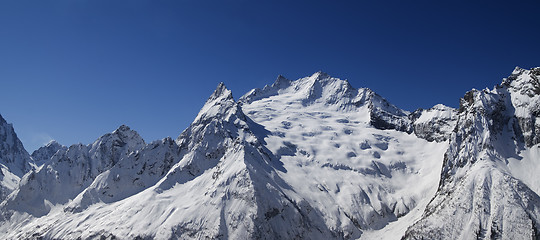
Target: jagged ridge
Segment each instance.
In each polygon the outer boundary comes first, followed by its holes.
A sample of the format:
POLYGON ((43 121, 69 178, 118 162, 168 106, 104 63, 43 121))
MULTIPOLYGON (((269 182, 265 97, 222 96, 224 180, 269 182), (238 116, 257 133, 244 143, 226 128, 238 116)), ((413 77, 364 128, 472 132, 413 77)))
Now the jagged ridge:
POLYGON ((236 102, 224 84, 220 83, 189 127, 175 140, 167 138, 148 144, 134 131, 123 125, 89 145, 78 144, 68 148, 52 142, 29 156, 16 137, 12 128, 0 116, 0 142, 18 155, 2 162, 2 172, 19 181, 7 166, 12 162, 23 163, 21 184, 1 204, 0 234, 10 238, 156 238, 160 239, 241 238, 286 238, 335 239, 392 237, 419 238, 538 238, 539 196, 540 185, 535 180, 535 171, 540 169, 540 150, 534 148, 539 142, 539 69, 526 70, 518 68, 494 90, 473 90, 465 95, 458 110, 441 105, 411 113, 401 110, 367 88, 355 89, 347 82, 321 72, 292 82, 280 75, 274 84, 253 90, 236 102))

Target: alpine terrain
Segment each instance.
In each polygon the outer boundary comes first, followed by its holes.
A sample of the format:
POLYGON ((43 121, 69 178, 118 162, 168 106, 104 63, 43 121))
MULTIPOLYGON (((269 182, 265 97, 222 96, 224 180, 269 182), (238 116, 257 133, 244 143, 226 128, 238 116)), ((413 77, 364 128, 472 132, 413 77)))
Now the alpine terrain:
POLYGON ((219 84, 188 128, 175 139, 166 138, 148 143, 135 131, 124 125, 87 145, 78 144, 67 147, 53 141, 30 154, 24 148, 11 125, 0 116, 0 235, 2 239, 540 239, 540 182, 535 175, 540 173, 540 67, 529 70, 517 68, 494 89, 468 91, 460 101, 459 109, 439 105, 410 112, 402 110, 368 88, 355 88, 347 82, 321 72, 293 81, 280 75, 273 84, 251 90, 236 100, 223 83, 219 84))

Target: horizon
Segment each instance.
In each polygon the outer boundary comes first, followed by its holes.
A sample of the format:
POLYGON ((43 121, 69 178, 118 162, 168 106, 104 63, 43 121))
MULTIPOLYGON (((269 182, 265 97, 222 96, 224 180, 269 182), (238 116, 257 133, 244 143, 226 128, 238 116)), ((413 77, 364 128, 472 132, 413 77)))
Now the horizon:
MULTIPOLYGON (((140 134, 137 130, 133 128, 126 124, 121 124, 115 128, 111 131, 102 133, 99 137, 92 141, 87 143, 78 142, 67 145, 63 144, 59 142, 54 139, 50 139, 48 142, 44 143, 36 149, 29 151, 25 145, 22 139, 23 145, 30 154, 41 147, 45 147, 50 143, 55 142, 68 147, 72 145, 82 144, 85 145, 91 144, 96 141, 102 136, 108 133, 114 132, 122 126, 126 126, 132 130, 140 134)), ((166 138, 170 138, 175 139, 175 136, 165 136, 161 138, 149 140, 144 138, 145 137, 141 135, 141 136, 147 144, 155 141, 159 141, 166 138)), ((228 88, 226 83, 220 82, 216 87, 219 87, 220 84, 223 83, 226 88, 230 90, 232 94, 235 101, 238 101, 240 97, 249 92, 249 91, 241 95, 236 96, 229 87, 228 88)), ((327 73, 323 71, 318 71, 310 75, 309 75, 296 79, 290 79, 284 76, 287 79, 294 81, 307 77, 312 76, 313 74, 321 72, 327 74, 327 73)), ((14 124, 7 119, 0 112, 0 116, 6 120, 8 124, 12 124, 16 133, 17 133, 17 129, 14 124)), ((437 105, 442 105, 450 107, 456 109, 459 107, 450 106, 442 103, 437 103, 431 107, 435 107, 437 105)), ((402 109, 411 112, 421 109, 430 109, 428 108, 420 108, 420 107, 412 110, 402 109)), ((517 66, 514 68, 520 68, 528 70, 532 69, 537 67, 529 68, 524 68, 517 66)), ((186 128, 190 125, 188 125, 178 133, 178 137, 186 128)), ((368 87, 360 87, 352 86, 356 89, 363 88, 370 88, 368 87)), ((477 90, 479 89, 472 88, 469 90, 477 90)), ((210 97, 215 90, 215 88, 209 96, 210 97)), ((330 77, 337 78, 329 74, 328 74, 330 77)), ((265 85, 272 85, 273 82, 265 85)), ((206 100, 202 103, 201 108, 204 104, 206 100)), ((348 81, 347 79, 343 79, 339 78, 339 79, 348 81)), ((193 120, 198 115, 193 116, 193 120)), ((489 89, 495 86, 490 87, 485 87, 489 89)), ((262 89, 262 87, 258 87, 256 88, 262 89)), ((384 95, 382 97, 386 99, 384 95)), ((251 90, 256 89, 255 87, 251 90)), ((457 100, 459 101, 462 97, 457 100)), ((278 77, 282 75, 280 74, 278 77)), ((392 102, 389 103, 393 104, 392 102)), ((465 95, 465 93, 462 94, 465 95)))
POLYGON ((52 140, 67 146, 79 143, 87 144, 124 124, 136 131, 148 142, 168 137, 176 138, 193 120, 219 82, 223 82, 237 99, 250 90, 272 84, 279 74, 293 81, 322 70, 333 77, 348 80, 354 88, 369 88, 400 108, 409 111, 441 104, 457 108, 461 97, 469 90, 491 88, 510 75, 516 66, 526 69, 538 67, 539 31, 534 31, 539 23, 534 10, 540 5, 538 1, 508 2, 459 2, 439 3, 426 1, 408 2, 354 2, 294 1, 252 2, 240 0, 213 2, 165 1, 152 2, 139 1, 8 1, 0 3, 0 78, 2 82, 0 98, 0 113, 13 127, 29 153, 52 140))

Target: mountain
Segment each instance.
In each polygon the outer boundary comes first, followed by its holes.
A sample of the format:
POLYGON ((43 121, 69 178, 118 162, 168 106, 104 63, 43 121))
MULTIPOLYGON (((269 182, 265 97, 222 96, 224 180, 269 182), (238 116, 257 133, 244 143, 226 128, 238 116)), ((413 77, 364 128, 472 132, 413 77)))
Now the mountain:
POLYGON ((444 152, 447 146, 445 142, 430 142, 414 135, 410 113, 399 109, 368 89, 355 89, 345 80, 330 77, 320 72, 308 77, 280 85, 285 79, 280 78, 271 86, 252 91, 240 99, 243 108, 248 116, 272 133, 265 140, 269 149, 281 159, 287 172, 279 173, 291 186, 294 191, 299 193, 315 210, 325 217, 325 224, 336 231, 336 238, 357 238, 361 236, 375 237, 378 231, 392 224, 394 228, 403 229, 401 217, 418 215, 436 189, 444 152), (254 100, 253 93, 258 93, 256 97, 265 95, 254 100), (265 94, 272 90, 274 94, 265 94), (407 184, 415 181, 419 184, 407 184), (281 85, 279 89, 274 88, 281 85))
POLYGON ((58 151, 63 152, 67 151, 67 147, 62 145, 57 142, 53 140, 36 150, 31 154, 31 157, 34 161, 37 166, 41 166, 43 165, 51 159, 58 151))
POLYGON ((419 137, 425 139, 429 141, 435 141, 440 142, 448 140, 451 134, 455 127, 457 119, 457 110, 443 105, 439 104, 427 110, 422 109, 418 109, 411 114, 409 116, 412 122, 412 128, 415 134, 419 137))
POLYGON ((538 239, 539 195, 540 185, 536 179, 540 164, 540 124, 538 120, 540 111, 540 68, 528 70, 516 68, 510 77, 491 90, 473 90, 465 94, 458 109, 440 105, 411 112, 402 110, 368 88, 353 88, 349 82, 321 72, 294 81, 280 75, 273 84, 249 92, 235 101, 230 90, 221 82, 191 124, 175 140, 168 138, 147 143, 133 130, 124 125, 87 145, 78 144, 68 147, 52 142, 28 155, 14 134, 13 128, 0 118, 0 141, 6 150, 2 152, 2 170, 17 180, 8 190, 0 206, 0 236, 7 239, 345 239, 499 239, 538 239))
POLYGON ((449 147, 445 154, 438 192, 427 207, 421 219, 408 229, 405 238, 410 239, 440 238, 451 239, 461 238, 500 239, 539 239, 540 201, 539 193, 540 187, 537 177, 540 172, 539 144, 540 122, 540 85, 538 79, 540 75, 540 68, 529 70, 516 68, 510 76, 492 90, 473 90, 465 94, 461 101, 456 128, 449 140, 449 147))
POLYGON ((31 170, 33 166, 33 161, 14 131, 12 124, 8 124, 4 118, 0 115, 0 201, 6 198, 10 193, 16 189, 22 176, 27 172, 31 170))
POLYGON ((3 202, 0 205, 3 217, 8 220, 11 219, 13 213, 24 213, 36 217, 40 217, 49 213, 52 208, 58 205, 66 204, 73 199, 81 192, 90 185, 97 176, 111 168, 121 159, 138 150, 144 146, 144 141, 137 133, 126 126, 122 125, 118 129, 111 133, 106 134, 98 139, 92 144, 87 145, 77 144, 60 150, 53 155, 49 161, 39 168, 31 171, 22 177, 19 187, 3 202))
POLYGON ((248 104, 265 99, 273 99, 274 96, 287 96, 286 103, 292 103, 292 100, 300 102, 302 107, 319 106, 332 109, 338 112, 356 112, 360 111, 364 113, 362 121, 370 121, 371 125, 380 129, 393 129, 406 132, 412 132, 408 112, 401 110, 368 88, 364 88, 356 89, 351 86, 348 81, 331 77, 327 74, 322 72, 317 72, 311 76, 294 81, 290 81, 282 76, 279 76, 275 83, 262 89, 255 89, 240 98, 239 102, 248 104))

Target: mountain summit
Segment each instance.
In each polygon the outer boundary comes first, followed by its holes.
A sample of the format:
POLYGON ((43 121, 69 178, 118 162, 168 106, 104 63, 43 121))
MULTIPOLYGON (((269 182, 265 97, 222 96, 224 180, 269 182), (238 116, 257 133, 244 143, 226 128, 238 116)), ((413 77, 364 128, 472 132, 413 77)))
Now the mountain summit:
POLYGON ((4 118, 0 115, 0 201, 4 200, 10 193, 16 189, 22 176, 27 172, 31 170, 33 166, 33 162, 29 154, 24 148, 22 143, 17 136, 13 128, 13 124, 8 124, 4 118))
POLYGON ((87 145, 78 144, 67 147, 53 141, 29 155, 17 138, 12 126, 0 116, 0 191, 0 236, 9 239, 341 239, 540 239, 540 185, 536 179, 540 169, 540 82, 540 67, 529 70, 516 68, 511 75, 491 90, 471 90, 461 98, 459 109, 439 105, 410 112, 402 110, 368 88, 353 88, 349 82, 321 72, 296 80, 290 80, 280 75, 273 84, 251 90, 235 102, 230 90, 221 82, 189 126, 175 140, 168 138, 147 143, 135 131, 124 125, 87 145))

